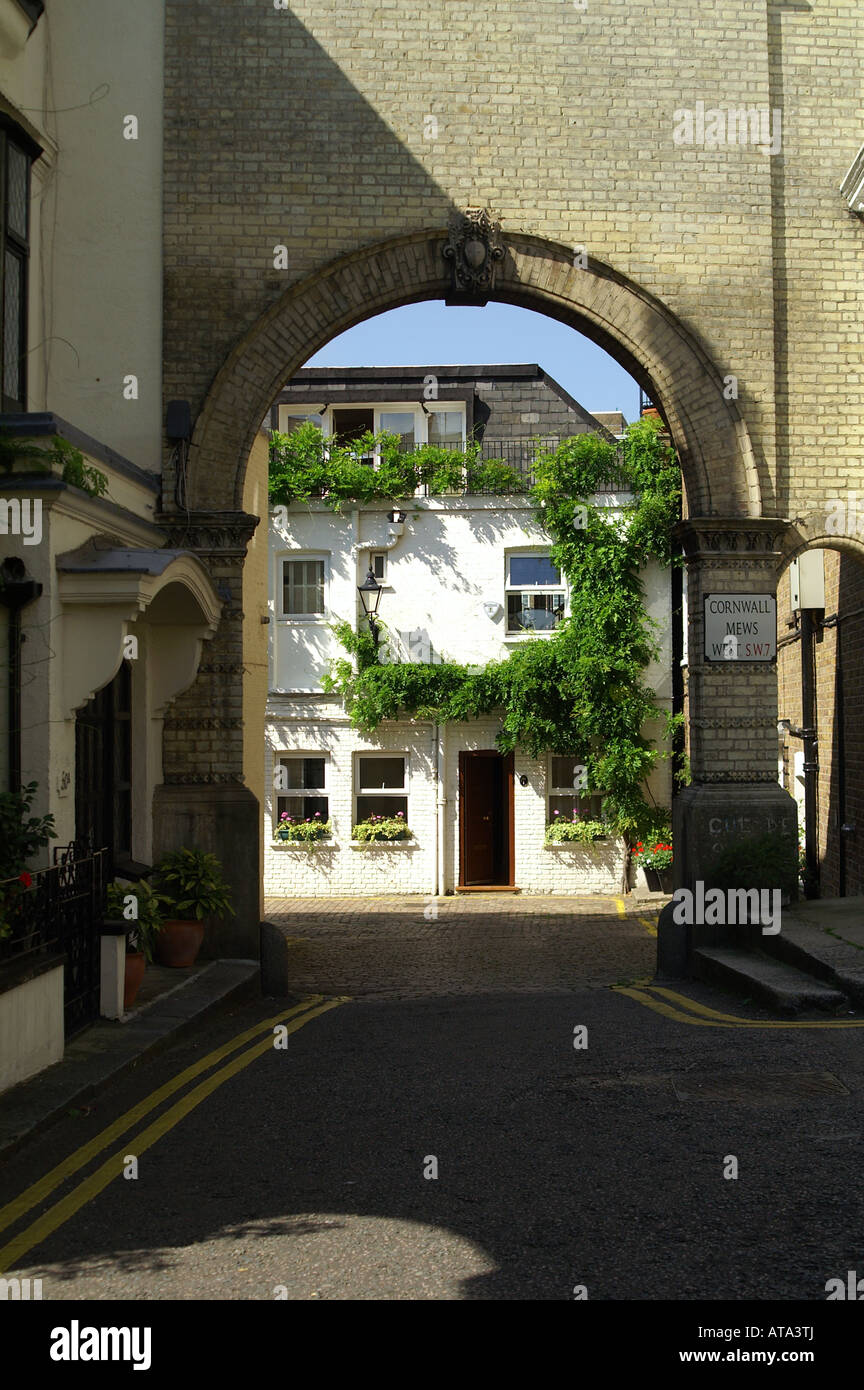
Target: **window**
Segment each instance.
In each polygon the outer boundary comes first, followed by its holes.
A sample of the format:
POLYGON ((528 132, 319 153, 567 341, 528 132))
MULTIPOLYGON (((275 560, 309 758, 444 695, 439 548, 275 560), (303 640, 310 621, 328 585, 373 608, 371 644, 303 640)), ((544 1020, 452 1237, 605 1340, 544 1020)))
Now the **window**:
POLYGON ((525 554, 509 556, 507 576, 507 633, 546 631, 556 628, 564 617, 566 595, 560 572, 547 556, 540 554, 525 554))
POLYGON ((548 803, 548 819, 550 823, 557 818, 572 819, 575 813, 597 820, 602 819, 601 807, 603 798, 601 793, 589 793, 580 789, 582 764, 577 756, 556 756, 550 756, 548 803))
POLYGON ((464 442, 464 417, 461 411, 445 410, 429 411, 428 418, 428 443, 443 447, 462 449, 464 442))
POLYGON ((324 421, 322 414, 312 413, 289 413, 282 408, 280 427, 283 433, 289 434, 293 432, 305 423, 310 423, 323 430, 324 421))
POLYGON ((386 582, 387 578, 387 556, 385 552, 380 552, 371 554, 371 566, 374 577, 380 583, 386 582))
POLYGON ((2 404, 4 410, 23 412, 27 410, 27 387, 26 378, 30 187, 31 162, 42 152, 23 133, 0 123, 0 165, 2 169, 3 210, 2 229, 2 290, 0 294, 0 309, 2 313, 2 404))
POLYGON ((413 410, 408 412, 385 411, 379 412, 379 431, 400 436, 401 446, 404 451, 412 449, 415 444, 415 415, 413 410))
POLYGON ((325 611, 325 560, 317 559, 292 559, 283 561, 283 612, 284 616, 313 618, 322 616, 325 611))
POLYGON ((277 796, 275 823, 277 827, 282 815, 286 814, 294 820, 311 820, 317 815, 325 822, 329 817, 329 801, 326 791, 327 758, 321 755, 309 756, 300 754, 280 757, 275 781, 277 796))
MULTIPOLYGON (((374 434, 375 422, 375 413, 373 408, 345 408, 332 410, 333 434, 338 444, 348 445, 367 434, 374 434)), ((374 466, 374 457, 371 452, 358 455, 359 461, 370 467, 374 466)))
POLYGON ((368 756, 362 755, 357 758, 357 779, 356 818, 358 822, 368 819, 372 815, 395 816, 399 811, 407 821, 408 800, 406 792, 406 756, 368 756))

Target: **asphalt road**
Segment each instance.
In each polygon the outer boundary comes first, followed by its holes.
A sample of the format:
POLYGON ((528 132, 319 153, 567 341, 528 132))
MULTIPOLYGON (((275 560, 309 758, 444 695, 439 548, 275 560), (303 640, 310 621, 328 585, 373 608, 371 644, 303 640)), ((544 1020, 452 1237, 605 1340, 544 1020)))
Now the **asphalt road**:
MULTIPOLYGON (((191 1038, 143 1064, 84 1113, 72 1115, 17 1153, 0 1178, 0 1203, 24 1196, 24 1207, 0 1213, 0 1267, 42 1281, 44 1299, 572 1300, 579 1285, 591 1300, 825 1299, 825 1281, 864 1267, 861 1166, 864 1125, 864 1033, 860 1027, 730 1027, 647 991, 638 998, 597 986, 554 992, 356 1000, 293 1015, 304 1022, 274 1047, 273 1016, 288 1016, 294 1001, 254 1000, 221 1015, 191 1038), (155 1091, 238 1034, 260 1025, 258 1033, 178 1087, 40 1197, 38 1181, 155 1091), (183 1114, 170 1109, 258 1041, 258 1053, 183 1114), (587 1047, 573 1047, 576 1028, 587 1028, 587 1047), (165 1115, 164 1133, 147 1128, 165 1115)), ((689 999, 754 1023, 771 1017, 700 986, 687 987, 689 999)))

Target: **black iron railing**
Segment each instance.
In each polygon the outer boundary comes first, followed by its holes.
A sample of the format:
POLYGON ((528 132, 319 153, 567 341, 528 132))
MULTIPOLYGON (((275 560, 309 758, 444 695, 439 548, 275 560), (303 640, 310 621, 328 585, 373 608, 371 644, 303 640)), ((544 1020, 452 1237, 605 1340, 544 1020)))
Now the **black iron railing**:
MULTIPOLYGON (((492 439, 486 438, 480 442, 478 460, 482 463, 494 459, 499 459, 520 476, 526 493, 530 491, 536 480, 536 456, 545 449, 556 450, 562 441, 557 435, 541 436, 534 435, 529 438, 492 439)), ((624 443, 618 441, 617 459, 608 476, 597 487, 598 492, 626 492, 631 488, 624 466, 624 443)), ((474 486, 465 485, 463 492, 470 492, 480 496, 493 495, 501 490, 492 486, 474 486)), ((458 452, 465 447, 459 443, 446 443, 445 448, 458 452)))
POLYGON ((55 863, 50 867, 0 882, 0 965, 55 954, 65 954, 64 1012, 66 1037, 71 1036, 99 1016, 100 928, 104 916, 108 851, 103 849, 95 853, 76 843, 54 851, 55 863))

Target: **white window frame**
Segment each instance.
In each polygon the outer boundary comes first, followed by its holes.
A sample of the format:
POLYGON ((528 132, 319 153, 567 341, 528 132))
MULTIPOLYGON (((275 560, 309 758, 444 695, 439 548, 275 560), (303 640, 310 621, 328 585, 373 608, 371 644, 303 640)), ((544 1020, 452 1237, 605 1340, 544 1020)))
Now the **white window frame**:
POLYGON ((425 443, 429 442, 429 435, 428 420, 430 415, 447 412, 452 413, 459 413, 461 417, 461 447, 464 451, 467 440, 467 415, 465 403, 457 401, 443 401, 432 403, 426 403, 424 414, 425 443))
POLYGON ((504 594, 505 640, 510 641, 532 640, 538 637, 549 638, 558 630, 558 626, 545 629, 509 629, 509 606, 508 601, 510 594, 552 594, 563 593, 563 603, 562 621, 569 613, 569 588, 564 574, 558 565, 560 580, 559 585, 515 585, 510 583, 510 568, 512 559, 525 558, 535 558, 550 559, 550 547, 528 547, 513 548, 505 553, 504 594))
POLYGON ((378 583, 384 587, 390 587, 388 575, 388 552, 381 550, 372 550, 369 554, 369 564, 378 583), (381 559, 381 574, 376 573, 375 561, 381 559))
POLYGON ((354 757, 354 769, 353 808, 354 824, 359 823, 358 800, 362 797, 402 798, 406 802, 404 814, 405 822, 409 824, 410 798, 410 760, 407 751, 372 749, 357 751, 354 757), (361 759, 377 759, 402 759, 404 769, 403 784, 402 788, 363 787, 361 783, 361 759))
MULTIPOLYGON (((569 757, 569 755, 553 754, 549 753, 547 767, 546 819, 549 826, 553 823, 554 815, 551 803, 553 798, 571 797, 571 811, 566 818, 570 819, 572 815, 572 803, 575 802, 579 811, 586 810, 590 812, 592 819, 602 819, 602 813, 599 806, 582 806, 581 801, 600 800, 605 793, 597 792, 579 791, 571 784, 565 787, 553 786, 553 759, 557 757, 569 757)), ((581 759, 574 754, 572 760, 574 769, 581 765, 581 759)))
POLYGON ((328 807, 326 819, 332 820, 331 804, 332 796, 330 785, 330 773, 331 761, 329 752, 323 752, 319 749, 307 750, 283 749, 274 753, 274 769, 290 761, 313 759, 324 761, 324 787, 315 789, 295 788, 273 789, 273 829, 274 837, 278 829, 280 813, 279 806, 279 798, 294 797, 316 799, 326 798, 328 807))
POLYGON ((326 624, 329 620, 330 563, 331 557, 329 552, 297 550, 282 550, 277 557, 277 585, 279 621, 288 624, 326 624), (284 566, 287 562, 322 561, 324 566, 323 587, 323 609, 322 613, 306 614, 286 613, 284 609, 284 566))

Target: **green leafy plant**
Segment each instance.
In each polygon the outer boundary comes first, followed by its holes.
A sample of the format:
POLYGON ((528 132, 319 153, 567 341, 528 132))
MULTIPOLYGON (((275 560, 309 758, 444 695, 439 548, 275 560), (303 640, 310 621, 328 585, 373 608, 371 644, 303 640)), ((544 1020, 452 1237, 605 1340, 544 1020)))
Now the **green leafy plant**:
POLYGON ((279 820, 277 831, 277 838, 290 843, 313 843, 330 838, 332 834, 332 821, 322 819, 319 812, 313 817, 301 821, 283 813, 279 820))
POLYGON ((453 450, 425 443, 406 450, 397 435, 368 433, 346 444, 325 436, 318 427, 306 421, 288 434, 274 430, 270 442, 269 495, 272 506, 319 499, 338 512, 346 502, 411 499, 422 485, 433 494, 460 494, 467 490, 503 495, 525 492, 525 483, 520 474, 502 459, 481 460, 481 445, 471 441, 464 450, 453 450), (377 452, 380 465, 373 469, 360 460, 377 452))
POLYGON ((18 875, 23 870, 37 850, 46 846, 52 838, 56 838, 53 816, 49 814, 39 817, 30 815, 31 804, 36 793, 38 783, 32 782, 22 787, 19 793, 7 792, 0 794, 0 882, 18 875))
POLYGON ((164 854, 155 867, 151 876, 153 885, 163 901, 165 919, 202 920, 207 917, 224 918, 227 914, 236 915, 230 902, 231 890, 224 880, 220 863, 216 856, 197 849, 184 848, 164 854))
POLYGON ((47 845, 52 838, 56 838, 53 816, 49 814, 40 817, 30 815, 31 805, 37 790, 37 782, 31 782, 22 787, 19 792, 7 792, 0 794, 0 941, 8 938, 13 932, 16 914, 15 902, 32 884, 32 877, 26 866, 36 852, 47 845))
POLYGON ((51 462, 59 466, 63 481, 70 485, 77 487, 91 496, 96 497, 104 495, 108 487, 108 477, 100 470, 86 463, 82 452, 61 436, 57 434, 54 438, 51 448, 45 452, 51 462))
POLYGON ((559 816, 548 825, 545 834, 545 843, 559 843, 576 842, 586 844, 591 844, 609 835, 609 828, 604 822, 580 816, 575 816, 571 819, 559 816))
POLYGON ((400 811, 394 816, 373 815, 353 826, 351 839, 361 842, 392 842, 414 839, 413 833, 406 824, 400 811))
POLYGON ((107 887, 106 916, 111 919, 128 921, 127 944, 128 949, 142 951, 147 961, 152 962, 155 942, 164 922, 163 905, 164 899, 145 878, 131 884, 115 880, 107 887), (127 916, 131 906, 128 901, 130 895, 137 899, 137 917, 127 916))
POLYGON ((0 427, 0 469, 9 473, 17 461, 25 461, 35 463, 38 472, 48 472, 49 468, 45 450, 28 439, 15 437, 7 428, 0 427))
POLYGON ((750 889, 779 889, 793 899, 797 897, 799 868, 799 848, 793 839, 782 838, 775 832, 767 831, 751 837, 736 836, 726 841, 712 860, 712 885, 725 889, 737 888, 750 889))
POLYGON ((27 439, 14 437, 8 430, 0 428, 0 469, 10 472, 16 462, 23 461, 33 464, 38 472, 50 473, 54 467, 59 470, 64 482, 77 487, 92 497, 104 496, 108 488, 108 477, 100 470, 86 463, 83 453, 62 436, 56 434, 48 448, 38 445, 27 439))

